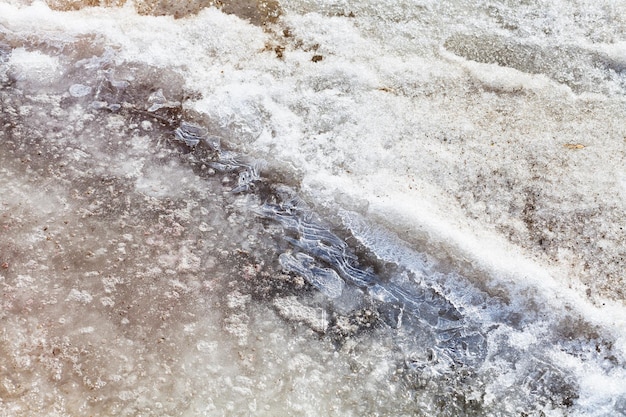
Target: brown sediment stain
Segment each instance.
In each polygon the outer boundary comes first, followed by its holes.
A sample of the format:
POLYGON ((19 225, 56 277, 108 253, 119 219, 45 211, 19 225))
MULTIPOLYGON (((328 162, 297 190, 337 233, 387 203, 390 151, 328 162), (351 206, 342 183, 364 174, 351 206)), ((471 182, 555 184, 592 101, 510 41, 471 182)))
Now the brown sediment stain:
POLYGON ((281 9, 278 0, 160 0, 46 0, 48 6, 53 9, 62 11, 77 10, 87 7, 121 7, 128 1, 132 1, 137 12, 144 15, 151 15, 160 16, 169 15, 180 18, 196 14, 203 9, 209 7, 215 7, 228 14, 232 14, 249 21, 253 24, 261 26, 270 23, 275 23, 281 13, 281 9))
POLYGON ((577 143, 568 143, 564 144, 564 146, 569 149, 584 149, 585 147, 585 145, 577 143))
POLYGON ((127 0, 45 0, 49 7, 55 10, 67 11, 72 10, 79 10, 86 7, 94 7, 98 6, 109 7, 118 7, 123 5, 127 0))

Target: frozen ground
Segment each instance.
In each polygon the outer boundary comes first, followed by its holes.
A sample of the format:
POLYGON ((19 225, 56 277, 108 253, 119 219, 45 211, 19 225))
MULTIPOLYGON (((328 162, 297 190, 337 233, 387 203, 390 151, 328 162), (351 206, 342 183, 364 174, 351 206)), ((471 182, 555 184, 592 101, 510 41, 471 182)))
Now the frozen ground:
MULTIPOLYGON (((2 329, 1 412, 4 416, 97 414, 102 415, 313 415, 323 409, 330 414, 355 415, 381 401, 400 406, 392 394, 395 388, 384 382, 396 372, 393 362, 354 359, 362 349, 390 349, 385 332, 361 345, 348 348, 353 354, 341 358, 331 338, 318 338, 329 329, 325 309, 301 304, 295 296, 305 291, 303 280, 281 273, 268 238, 251 210, 253 196, 231 194, 235 179, 194 162, 172 144, 173 132, 165 122, 131 110, 89 110, 84 97, 72 97, 73 85, 57 94, 26 88, 34 79, 22 79, 4 87, 2 94, 3 133, 2 174, 2 329), (359 379, 363 390, 345 389, 359 379), (369 400, 361 404, 363 394, 369 393, 369 400), (290 325, 280 317, 294 320, 290 325)), ((347 333, 356 317, 343 317, 347 333)), ((179 116, 173 109, 163 115, 174 120, 179 116)))
POLYGON ((626 5, 620 2, 444 2, 399 1, 385 7, 377 2, 221 2, 221 12, 210 2, 100 2, 108 8, 89 8, 89 2, 69 1, 40 2, 0 1, 0 331, 0 416, 155 415, 239 415, 610 416, 626 414, 624 255, 626 186, 624 121, 626 5))

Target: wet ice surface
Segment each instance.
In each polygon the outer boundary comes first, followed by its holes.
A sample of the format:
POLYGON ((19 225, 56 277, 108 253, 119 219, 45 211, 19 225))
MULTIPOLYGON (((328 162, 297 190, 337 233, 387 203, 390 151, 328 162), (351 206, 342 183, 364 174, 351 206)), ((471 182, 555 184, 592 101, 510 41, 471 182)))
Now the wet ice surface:
MULTIPOLYGON (((499 166, 489 182, 482 177, 492 161, 462 168, 429 159, 452 158, 451 144, 464 142, 462 155, 484 150, 469 122, 447 126, 441 139, 434 118, 401 112, 398 103, 420 109, 405 98, 431 97, 443 114, 456 113, 466 83, 500 115, 482 128, 512 120, 515 102, 545 104, 539 88, 554 88, 545 78, 512 81, 469 62, 494 63, 528 73, 541 73, 578 91, 611 95, 620 89, 619 66, 604 63, 609 52, 583 54, 583 61, 607 71, 605 79, 590 72, 564 81, 549 65, 551 51, 541 51, 534 63, 524 63, 528 52, 545 44, 486 37, 442 36, 440 54, 470 72, 469 81, 455 73, 437 87, 453 94, 451 110, 438 101, 442 93, 419 78, 411 84, 393 67, 379 69, 390 87, 377 85, 365 67, 354 68, 357 52, 375 62, 361 46, 350 10, 322 4, 319 14, 287 16, 282 39, 210 10, 180 26, 172 20, 141 18, 142 24, 168 27, 181 44, 171 48, 130 30, 94 35, 79 22, 67 34, 45 25, 16 15, 0 21, 1 150, 0 157, 2 333, 0 337, 0 412, 4 415, 425 415, 429 416, 624 415, 624 336, 610 309, 593 311, 584 299, 569 295, 566 283, 511 273, 490 265, 491 253, 478 260, 455 241, 436 243, 445 225, 428 228, 434 243, 406 232, 407 222, 380 202, 381 183, 390 194, 399 190, 449 208, 452 216, 464 213, 478 222, 498 216, 511 241, 536 254, 535 233, 545 251, 567 261, 571 247, 580 247, 589 270, 599 272, 597 292, 605 285, 620 291, 619 241, 620 195, 606 196, 590 207, 589 183, 579 174, 580 195, 545 191, 548 173, 563 187, 559 171, 540 171, 550 157, 566 167, 567 161, 533 138, 519 156, 499 166), (397 187, 398 170, 421 169, 409 165, 416 118, 435 139, 418 149, 422 173, 458 199, 460 212, 445 193, 433 198, 432 190, 397 187), (358 114, 373 115, 371 105, 383 101, 398 111, 397 130, 365 132, 376 127, 358 114), (578 196, 581 200, 562 221, 554 207, 578 196), (205 32, 225 34, 221 41, 193 46, 197 35, 205 32), (392 179, 368 185, 373 178, 370 163, 392 179), (515 193, 527 185, 528 201, 516 201, 515 193), (530 174, 525 171, 530 154, 538 154, 530 174), (332 55, 355 54, 337 65, 332 55), (377 143, 376 135, 391 132, 397 135, 377 143), (353 134, 373 149, 355 145, 353 134), (258 68, 245 59, 256 54, 258 68), (595 234, 603 232, 601 244, 595 245, 595 234), (285 92, 295 85, 302 95, 285 92)), ((402 12, 391 8, 383 27, 362 19, 360 29, 385 41, 389 22, 397 22, 402 12)), ((390 201, 396 211, 424 213, 397 197, 390 201)), ((560 152, 587 150, 566 134, 560 152)), ((109 12, 121 22, 138 18, 128 10, 109 12)), ((295 11, 319 7, 305 2, 284 2, 295 11)), ((620 147, 603 167, 612 174, 620 147)), ((529 128, 523 117, 513 124, 513 132, 529 128)), ((576 100, 562 93, 558 99, 576 109, 576 100)), ((369 6, 364 2, 352 14, 366 15, 369 6)), ((580 153, 576 162, 584 174, 587 165, 580 153)), ((600 102, 597 107, 611 110, 612 101, 600 102)), ((467 118, 480 116, 467 107, 467 118)))
MULTIPOLYGON (((336 363, 335 350, 330 341, 317 339, 307 327, 283 325, 270 305, 257 302, 272 299, 279 305, 301 306, 297 300, 288 298, 304 287, 272 264, 277 255, 268 244, 259 244, 264 232, 250 209, 255 196, 233 194, 237 173, 217 173, 172 145, 176 137, 169 123, 178 125, 176 114, 161 113, 161 119, 124 107, 117 112, 89 106, 92 97, 75 97, 64 91, 43 95, 28 89, 28 79, 2 89, 2 179, 3 189, 2 294, 2 416, 31 415, 233 415, 298 413, 304 395, 311 396, 302 415, 324 408, 341 414, 342 401, 335 401, 325 382, 343 372, 346 379, 357 377, 375 364, 359 364, 360 371, 354 373, 345 362, 336 363), (25 113, 47 125, 43 130, 38 123, 25 123, 25 113), (308 357, 310 344, 317 345, 315 358, 308 357), (340 372, 328 373, 327 366, 340 372)), ((301 318, 316 321, 322 310, 311 310, 301 318)), ((128 105, 126 93, 117 92, 113 96, 128 105)), ((289 318, 292 313, 284 308, 280 312, 289 318)))

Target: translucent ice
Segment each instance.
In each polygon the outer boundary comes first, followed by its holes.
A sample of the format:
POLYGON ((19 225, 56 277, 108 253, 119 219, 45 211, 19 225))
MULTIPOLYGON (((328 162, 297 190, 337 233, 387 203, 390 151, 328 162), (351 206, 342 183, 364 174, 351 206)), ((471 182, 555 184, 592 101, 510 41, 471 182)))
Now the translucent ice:
MULTIPOLYGON (((357 257, 346 243, 321 222, 315 220, 317 216, 304 208, 291 205, 288 200, 286 205, 276 204, 266 204, 258 211, 261 215, 279 222, 285 229, 287 235, 285 239, 298 251, 295 255, 285 253, 280 256, 281 265, 290 272, 299 274, 321 291, 329 296, 338 297, 342 292, 329 290, 329 286, 338 284, 341 276, 346 284, 355 286, 365 291, 375 300, 382 303, 382 310, 397 309, 401 316, 391 315, 389 323, 393 328, 401 325, 403 315, 407 316, 408 332, 416 332, 421 335, 417 337, 424 342, 424 333, 433 338, 431 347, 440 351, 440 357, 447 359, 447 366, 477 366, 486 356, 486 340, 477 327, 465 321, 463 316, 454 305, 441 294, 424 282, 394 282, 393 278, 385 280, 368 269, 360 266, 357 257)), ((401 259, 394 259, 398 266, 403 267, 401 259)), ((410 259, 417 259, 416 254, 411 254, 410 259)))
POLYGON ((261 160, 255 160, 251 161, 236 152, 221 149, 220 145, 221 141, 219 137, 209 134, 207 129, 199 125, 184 121, 175 129, 174 133, 176 140, 183 143, 192 148, 203 142, 210 150, 214 151, 213 158, 206 161, 211 167, 221 172, 237 173, 237 184, 232 190, 233 193, 241 193, 253 191, 256 185, 261 179, 261 171, 266 164, 261 160))
POLYGON ((265 165, 263 161, 256 161, 248 165, 248 164, 242 165, 242 169, 239 173, 237 181, 237 186, 231 191, 235 193, 247 192, 252 191, 255 187, 256 183, 261 180, 261 168, 265 165))
POLYGON ((91 93, 91 87, 85 85, 79 84, 74 84, 69 88, 69 92, 72 97, 83 97, 91 93))
MULTIPOLYGON (((187 122, 183 121, 179 127, 175 131, 175 138, 184 143, 188 146, 193 147, 197 145, 202 140, 207 136, 207 131, 203 127, 187 122)), ((149 109, 155 109, 150 111, 154 111, 166 105, 160 105, 156 108, 154 108, 156 104, 149 109)))
POLYGON ((284 253, 279 256, 280 263, 286 271, 302 275, 309 283, 330 298, 336 298, 340 296, 343 290, 344 284, 343 280, 339 277, 335 271, 329 268, 321 268, 315 263, 313 258, 303 253, 297 253, 294 257, 290 254, 284 253))
MULTIPOLYGON (((281 20, 260 28, 206 6, 213 1, 159 2, 179 19, 138 15, 132 7, 52 11, 44 5, 118 5, 124 1, 0 0, 0 172, 2 193, 0 255, 1 353, 7 365, 0 368, 0 415, 213 415, 225 411, 230 415, 371 415, 604 417, 625 414, 624 251, 624 80, 625 4, 611 0, 495 2, 281 0, 281 20), (72 99, 73 83, 92 87, 87 100, 72 99), (290 184, 300 194, 286 192, 277 178, 290 184), (260 169, 259 159, 269 160, 270 169, 260 169), (231 302, 239 292, 248 302, 231 302), (191 147, 183 152, 170 139, 191 147)), ((244 1, 237 12, 266 2, 244 1)))
MULTIPOLYGON (((162 89, 160 89, 150 95, 148 101, 151 105, 147 111, 150 112, 154 112, 160 109, 165 108, 174 108, 179 107, 181 103, 177 101, 170 101, 165 98, 164 94, 162 89)), ((178 129, 183 129, 183 125, 178 129)))

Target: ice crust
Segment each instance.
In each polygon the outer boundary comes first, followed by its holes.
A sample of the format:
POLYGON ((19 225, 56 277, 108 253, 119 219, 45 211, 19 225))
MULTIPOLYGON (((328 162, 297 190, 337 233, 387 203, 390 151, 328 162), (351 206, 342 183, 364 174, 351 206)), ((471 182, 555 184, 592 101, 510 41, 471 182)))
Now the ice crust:
MULTIPOLYGON (((371 298, 381 303, 380 310, 398 310, 388 324, 399 329, 402 325, 403 316, 411 316, 406 321, 415 321, 410 325, 411 331, 424 332, 428 336, 422 336, 421 344, 427 344, 426 340, 432 338, 430 349, 438 352, 440 360, 450 366, 477 366, 484 358, 486 351, 483 335, 463 320, 463 316, 446 298, 429 287, 427 282, 413 282, 413 286, 402 285, 396 282, 384 282, 382 278, 370 271, 358 265, 358 259, 341 239, 321 224, 314 221, 314 215, 301 207, 291 205, 288 200, 287 204, 272 205, 266 204, 259 211, 261 215, 279 222, 284 227, 286 235, 295 234, 298 238, 286 238, 297 252, 295 255, 284 253, 280 256, 281 265, 289 272, 300 274, 323 293, 332 298, 340 298, 345 284, 353 285, 366 291, 371 298), (322 262, 331 268, 322 268, 322 262)), ((396 266, 404 266, 403 262, 396 261, 396 266)))
MULTIPOLYGON (((41 1, 0 1, 1 209, 0 285, 3 292, 0 379, 0 415, 362 415, 609 416, 625 414, 626 347, 624 301, 625 138, 624 115, 626 10, 620 2, 393 2, 281 1, 280 19, 249 22, 202 5, 190 14, 178 12, 193 2, 142 17, 130 6, 53 12, 41 1)), ((75 8, 68 2, 56 2, 56 9, 75 8)))

